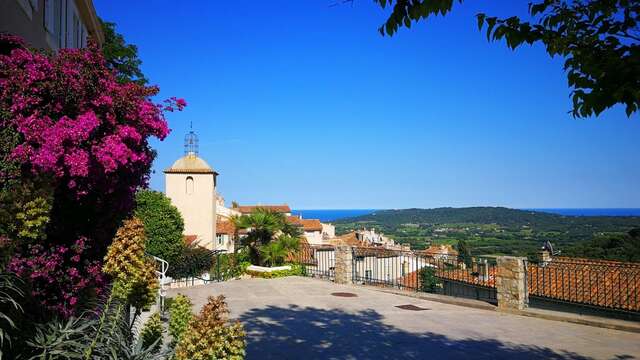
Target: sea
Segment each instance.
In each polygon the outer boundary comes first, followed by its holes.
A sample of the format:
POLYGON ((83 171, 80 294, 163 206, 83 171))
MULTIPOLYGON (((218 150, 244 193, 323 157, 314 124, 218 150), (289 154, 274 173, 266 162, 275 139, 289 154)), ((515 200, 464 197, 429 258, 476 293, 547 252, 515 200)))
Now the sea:
MULTIPOLYGON (((640 208, 527 208, 521 210, 530 210, 551 213, 568 216, 640 216, 640 208)), ((318 219, 324 222, 329 222, 339 219, 366 215, 377 211, 377 209, 301 209, 292 211, 293 214, 300 215, 306 219, 318 219)))

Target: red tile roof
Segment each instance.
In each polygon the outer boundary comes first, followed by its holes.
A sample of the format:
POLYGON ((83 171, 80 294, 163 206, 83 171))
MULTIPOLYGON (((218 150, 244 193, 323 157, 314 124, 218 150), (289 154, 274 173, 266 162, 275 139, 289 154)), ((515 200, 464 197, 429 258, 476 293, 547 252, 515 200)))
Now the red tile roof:
POLYGON ((186 245, 190 245, 191 244, 195 241, 197 240, 197 235, 184 235, 183 238, 186 245))
MULTIPOLYGON (((527 287, 530 295, 570 302, 631 311, 640 311, 640 263, 636 263, 576 258, 554 257, 551 261, 544 264, 528 263, 527 268, 527 287)), ((487 279, 482 278, 477 270, 454 267, 447 267, 434 262, 436 276, 445 279, 457 281, 473 285, 495 287, 495 280, 498 275, 496 266, 489 266, 487 279)), ((415 271, 400 278, 399 282, 404 286, 414 288, 420 286, 418 272, 415 271)))
POLYGON ((561 257, 556 257, 545 264, 528 264, 527 281, 530 295, 534 295, 571 302, 584 303, 590 305, 633 311, 640 311, 640 263, 636 263, 561 257))
POLYGON ((291 210, 289 206, 285 204, 281 205, 254 205, 240 206, 234 209, 241 212, 243 214, 250 214, 255 210, 259 208, 276 212, 281 213, 291 213, 291 210))
POLYGON ((216 234, 224 234, 233 235, 235 232, 235 227, 232 221, 217 221, 216 224, 216 234))
POLYGON ((322 223, 317 219, 302 219, 298 216, 290 216, 286 218, 288 222, 294 225, 301 226, 304 231, 322 231, 322 223))

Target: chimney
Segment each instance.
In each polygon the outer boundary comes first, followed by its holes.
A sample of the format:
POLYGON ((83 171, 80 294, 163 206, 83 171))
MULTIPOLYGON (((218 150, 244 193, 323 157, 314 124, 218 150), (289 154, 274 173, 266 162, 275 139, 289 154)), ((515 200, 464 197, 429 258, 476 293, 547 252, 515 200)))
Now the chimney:
POLYGON ((545 263, 547 263, 551 261, 552 259, 551 253, 550 251, 546 249, 542 249, 539 253, 539 258, 540 262, 545 263))

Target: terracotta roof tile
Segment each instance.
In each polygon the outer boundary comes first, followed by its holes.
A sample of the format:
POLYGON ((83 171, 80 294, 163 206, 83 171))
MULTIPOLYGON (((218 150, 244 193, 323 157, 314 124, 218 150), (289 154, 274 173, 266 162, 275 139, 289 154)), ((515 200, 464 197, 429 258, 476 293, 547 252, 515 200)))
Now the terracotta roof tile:
POLYGON ((235 232, 235 227, 232 221, 217 221, 216 224, 216 234, 226 234, 233 235, 235 232))
POLYGON ((290 216, 286 218, 288 222, 294 225, 297 225, 302 227, 304 231, 322 231, 322 223, 317 219, 302 219, 298 216, 290 216))
POLYGON ((186 245, 190 245, 191 244, 195 241, 197 240, 197 235, 184 235, 183 238, 186 245))

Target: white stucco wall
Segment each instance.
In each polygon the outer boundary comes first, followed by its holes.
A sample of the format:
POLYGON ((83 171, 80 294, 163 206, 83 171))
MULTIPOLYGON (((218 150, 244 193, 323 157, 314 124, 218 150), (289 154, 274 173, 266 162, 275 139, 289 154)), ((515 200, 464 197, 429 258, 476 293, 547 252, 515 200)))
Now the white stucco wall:
POLYGON ((220 234, 216 235, 216 240, 214 246, 214 250, 226 250, 227 253, 233 253, 235 249, 234 248, 234 244, 232 240, 232 236, 228 234, 220 234))
POLYGON ((322 223, 322 234, 325 239, 330 239, 335 238, 335 226, 329 223, 322 223))
POLYGON ((171 200, 181 213, 185 224, 185 235, 197 235, 198 245, 205 247, 209 249, 213 249, 215 237, 216 215, 214 176, 213 174, 201 174, 167 173, 165 176, 165 193, 171 200), (193 187, 188 189, 187 180, 189 177, 193 179, 193 187))
POLYGON ((312 245, 320 245, 323 243, 323 239, 322 234, 320 231, 304 231, 304 236, 309 244, 312 245))

